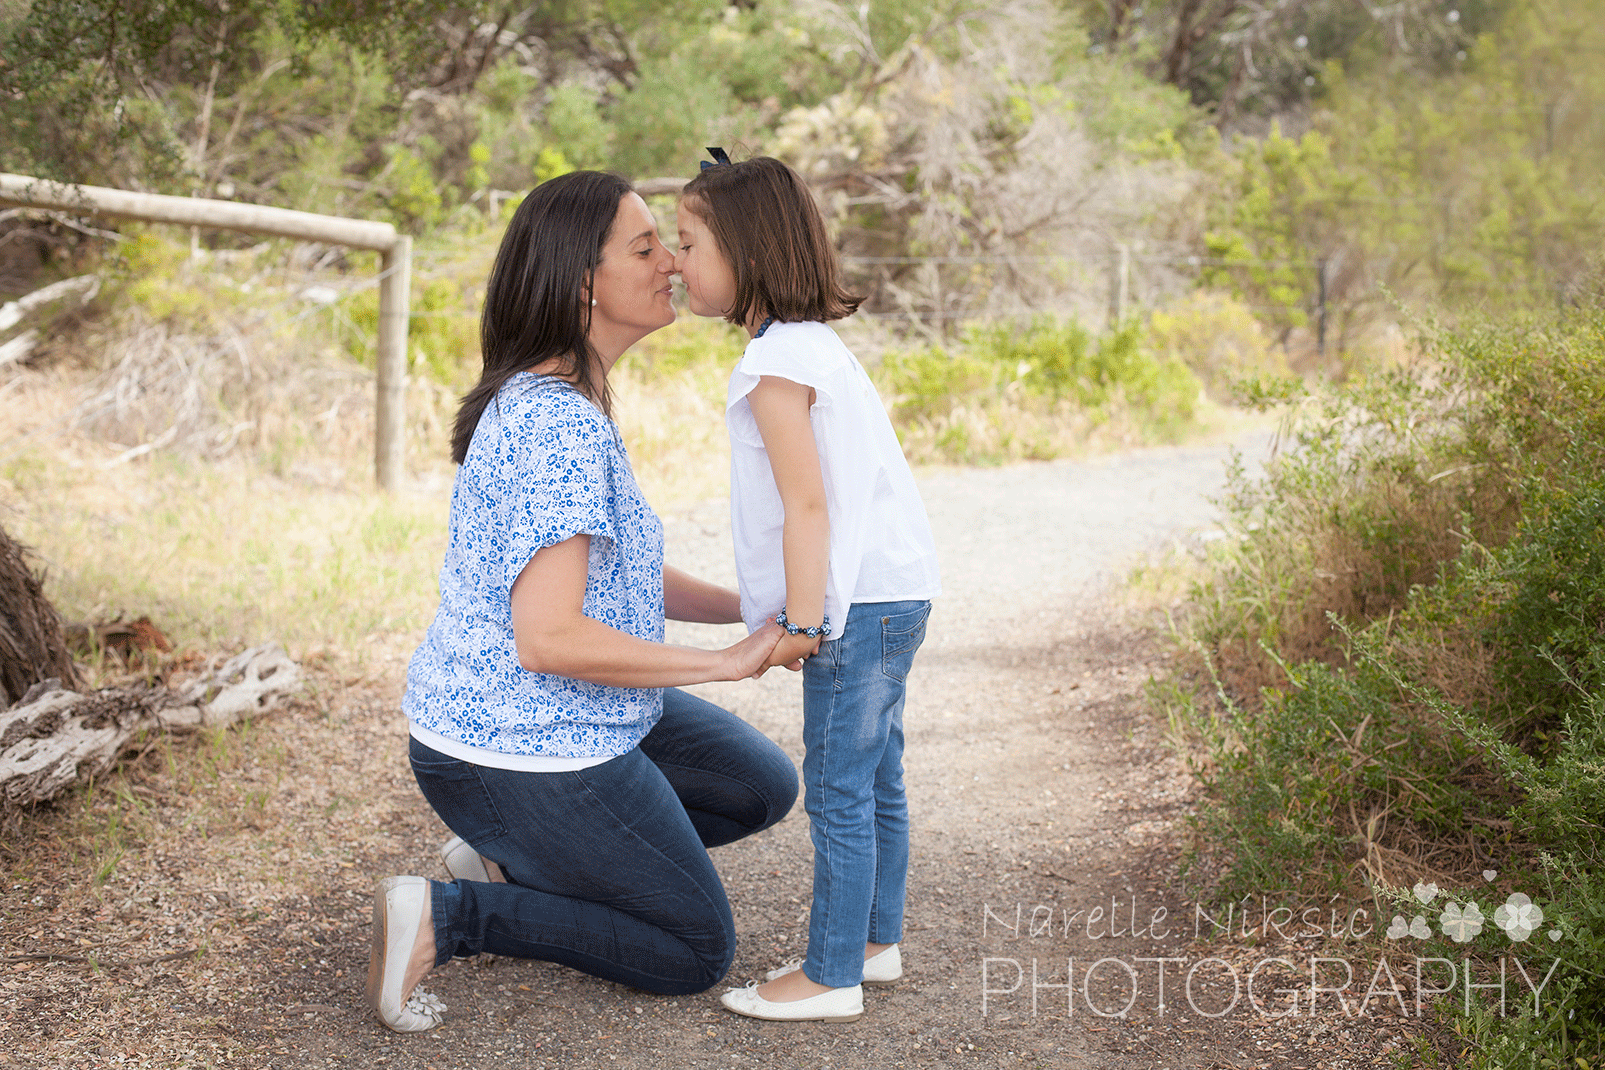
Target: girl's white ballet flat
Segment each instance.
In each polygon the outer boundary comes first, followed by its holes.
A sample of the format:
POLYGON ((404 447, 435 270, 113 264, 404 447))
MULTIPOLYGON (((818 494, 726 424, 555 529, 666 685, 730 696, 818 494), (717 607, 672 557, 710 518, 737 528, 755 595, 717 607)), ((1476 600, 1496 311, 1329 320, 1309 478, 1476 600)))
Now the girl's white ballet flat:
POLYGON ((417 988, 404 1000, 402 986, 428 903, 428 882, 419 876, 397 876, 383 879, 376 888, 373 911, 373 935, 366 989, 367 1002, 386 1027, 398 1032, 421 1032, 438 1026, 443 1019, 445 1007, 440 999, 417 988))
POLYGON ((853 1022, 863 1014, 862 987, 858 985, 846 988, 838 988, 796 1001, 772 1002, 759 995, 754 983, 745 988, 729 990, 721 996, 721 1003, 726 1009, 744 1016, 767 1020, 790 1021, 853 1022))
MULTIPOLYGON (((862 981, 862 985, 873 987, 893 984, 902 977, 902 968, 899 945, 893 944, 865 960, 862 981)), ((801 967, 801 959, 769 971, 765 975, 765 980, 770 981, 795 971, 801 967)))

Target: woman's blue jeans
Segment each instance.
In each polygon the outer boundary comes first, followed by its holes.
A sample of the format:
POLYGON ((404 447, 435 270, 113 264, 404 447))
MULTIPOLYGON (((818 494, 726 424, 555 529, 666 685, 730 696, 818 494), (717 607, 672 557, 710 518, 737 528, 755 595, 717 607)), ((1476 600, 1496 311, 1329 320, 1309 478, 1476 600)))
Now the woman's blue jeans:
POLYGON ((484 767, 452 758, 411 740, 410 761, 423 795, 449 828, 505 871, 509 883, 431 882, 438 962, 482 952, 561 963, 607 980, 666 995, 704 991, 722 979, 733 960, 736 938, 729 902, 706 849, 770 827, 788 812, 798 794, 795 768, 779 746, 729 712, 684 692, 665 688, 663 717, 636 749, 604 763, 573 772, 531 773, 484 767))
POLYGON ((909 823, 902 768, 905 680, 925 633, 929 601, 852 604, 842 638, 825 642, 804 664, 804 788, 814 847, 814 879, 808 951, 802 970, 812 981, 832 988, 860 984, 866 942, 890 944, 901 940, 909 854, 909 823))

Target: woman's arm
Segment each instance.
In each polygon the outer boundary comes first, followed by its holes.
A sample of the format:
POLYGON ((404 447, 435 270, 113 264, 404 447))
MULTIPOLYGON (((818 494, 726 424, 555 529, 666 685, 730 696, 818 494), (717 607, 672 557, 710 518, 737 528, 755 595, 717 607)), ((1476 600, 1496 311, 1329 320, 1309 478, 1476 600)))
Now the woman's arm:
MULTIPOLYGON (((813 391, 809 387, 780 377, 762 376, 747 398, 765 448, 784 508, 782 543, 787 594, 786 611, 788 621, 803 627, 819 625, 823 621, 825 588, 829 561, 830 526, 821 467, 810 420, 813 391)), ((801 635, 785 635, 767 659, 770 665, 791 663, 816 651, 820 641, 801 635)))
POLYGON ((731 647, 716 651, 653 642, 628 635, 582 614, 588 570, 590 535, 579 535, 536 552, 514 583, 510 595, 513 635, 521 666, 530 671, 558 675, 611 686, 628 687, 664 687, 718 680, 735 680, 758 675, 768 666, 769 656, 783 630, 771 623, 731 647))
POLYGON ((664 598, 667 618, 679 621, 716 624, 738 623, 742 621, 739 594, 735 591, 694 577, 676 568, 665 566, 663 570, 664 598))

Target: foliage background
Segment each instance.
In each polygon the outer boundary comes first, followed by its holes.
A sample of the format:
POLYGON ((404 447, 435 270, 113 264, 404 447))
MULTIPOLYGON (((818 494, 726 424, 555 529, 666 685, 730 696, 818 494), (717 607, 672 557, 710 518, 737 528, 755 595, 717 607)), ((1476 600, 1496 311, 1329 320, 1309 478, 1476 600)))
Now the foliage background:
POLYGON ((1052 312, 1102 325, 1111 256, 1122 245, 1135 256, 1134 306, 1160 306, 1202 283, 1246 303, 1296 358, 1309 358, 1324 273, 1329 366, 1370 345, 1393 300, 1428 300, 1457 307, 1551 307, 1573 300, 1604 223, 1595 180, 1605 166, 1601 30, 1588 0, 1407 0, 1384 7, 1344 0, 1017 0, 995 5, 884 0, 871 5, 573 0, 530 6, 505 0, 307 3, 302 0, 9 0, 0 7, 0 169, 78 181, 256 201, 320 212, 390 218, 416 235, 459 232, 538 180, 572 167, 610 167, 636 179, 689 174, 705 143, 779 155, 807 175, 821 194, 872 311, 908 316, 941 334, 974 316, 1052 312))
MULTIPOLYGON (((1538 895, 1584 977, 1605 974, 1600 827, 1605 821, 1605 505, 1600 249, 1605 232, 1605 29, 1595 0, 875 0, 739 0, 395 0, 0 0, 0 171, 390 220, 417 238, 408 433, 419 493, 381 501, 366 491, 375 305, 372 257, 316 246, 125 226, 114 233, 56 213, 0 211, 0 298, 76 273, 103 279, 90 307, 56 309, 28 359, 0 369, 0 488, 9 525, 41 549, 58 601, 74 616, 153 611, 188 642, 228 646, 270 634, 337 651, 419 628, 438 556, 444 436, 456 397, 476 376, 475 317, 490 255, 510 207, 536 182, 577 167, 609 167, 637 180, 690 175, 707 144, 785 158, 817 191, 865 309, 847 326, 916 461, 990 463, 1208 433, 1248 401, 1278 411, 1286 448, 1263 480, 1235 480, 1227 536, 1212 545, 1178 625, 1220 684, 1215 695, 1156 687, 1214 802, 1201 816, 1205 848, 1225 858, 1228 887, 1363 885, 1384 901, 1420 878, 1472 897, 1489 863, 1538 895)), ((626 441, 655 501, 720 493, 720 380, 740 341, 717 324, 680 324, 643 344, 617 372, 626 441)), ((1572 985, 1537 1019, 1464 1014, 1469 1060, 1483 1066, 1600 1065, 1605 1011, 1596 986, 1572 985)))

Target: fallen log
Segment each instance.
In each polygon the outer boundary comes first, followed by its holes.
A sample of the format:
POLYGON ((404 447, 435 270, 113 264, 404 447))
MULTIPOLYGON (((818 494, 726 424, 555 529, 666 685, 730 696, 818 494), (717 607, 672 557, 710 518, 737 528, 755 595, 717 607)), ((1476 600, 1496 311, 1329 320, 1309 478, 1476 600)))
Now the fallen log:
POLYGON ((0 306, 0 332, 9 329, 38 308, 69 297, 76 298, 80 304, 87 304, 99 292, 100 278, 94 275, 86 275, 67 279, 48 285, 0 306))
POLYGON ((245 651, 208 676, 177 690, 158 687, 102 689, 88 694, 69 690, 54 678, 36 684, 0 716, 0 807, 8 809, 49 800, 79 779, 104 772, 146 732, 182 733, 225 725, 267 711, 300 688, 300 667, 274 642, 245 651))

